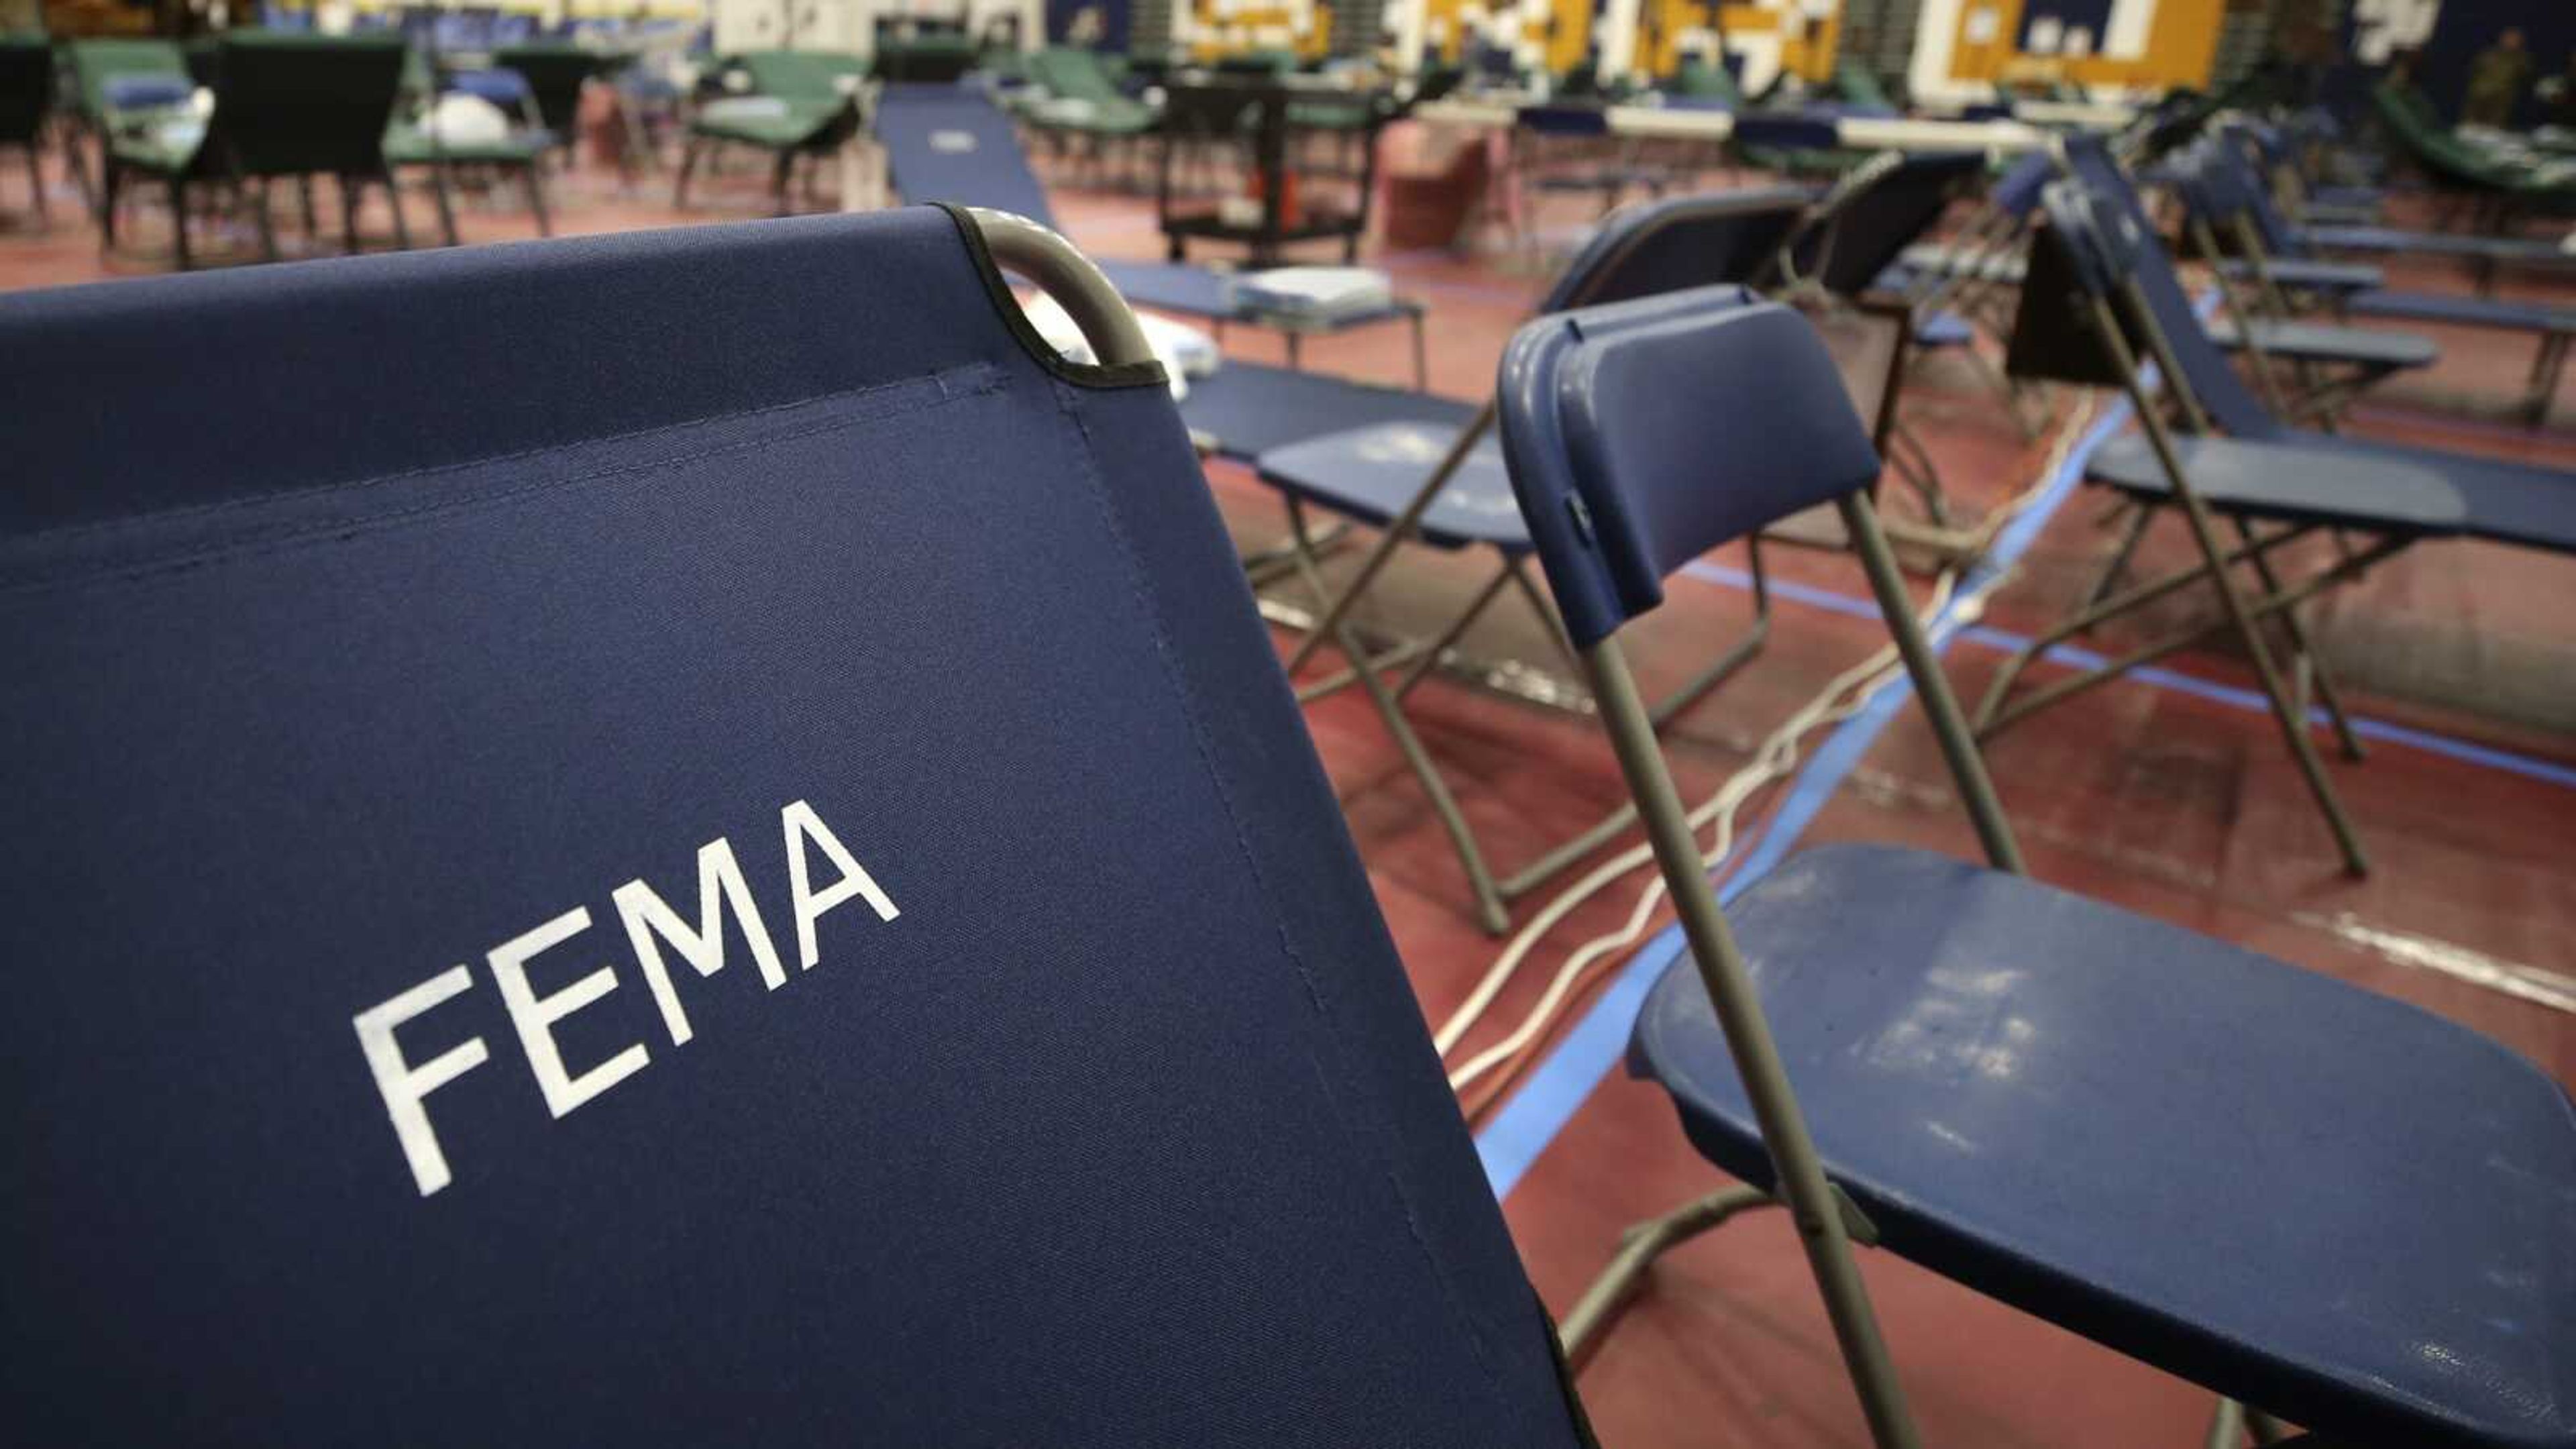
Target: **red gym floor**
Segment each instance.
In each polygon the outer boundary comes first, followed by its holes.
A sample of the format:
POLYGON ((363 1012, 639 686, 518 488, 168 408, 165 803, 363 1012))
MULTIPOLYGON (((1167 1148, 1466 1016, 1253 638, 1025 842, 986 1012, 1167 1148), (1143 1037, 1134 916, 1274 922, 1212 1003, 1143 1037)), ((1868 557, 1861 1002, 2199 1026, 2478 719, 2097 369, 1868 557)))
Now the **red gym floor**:
MULTIPOLYGON (((2003 733, 1988 755, 2035 872, 2043 878, 2403 998, 2489 1033, 2576 1084, 2576 681, 2575 562, 2474 543, 2437 543, 2401 556, 2312 614, 2354 715, 2376 724, 2365 764, 2327 758, 2377 868, 2349 879, 2268 717, 2242 703, 2251 675, 2231 646, 2176 654, 2162 682, 2119 681, 2003 733)), ((1616 1446, 1861 1445, 1866 1440, 1801 1260, 1777 1215, 1756 1215, 1667 1257, 1579 1378, 1603 1442, 1616 1446)), ((2203 1393, 1879 1255, 1864 1261, 1929 1442, 2003 1449, 2191 1443, 2210 1407, 2203 1393)), ((1718 1177, 1686 1147, 1658 1093, 1612 1070, 1595 1085, 1548 1069, 1548 1042, 1464 1096, 1480 1129, 1543 1086, 1563 1125, 1516 1139, 1535 1150, 1504 1209, 1540 1291, 1560 1313, 1614 1249, 1621 1226, 1713 1189, 1718 1177)), ((1363 699, 1344 693, 1308 716, 1431 1022, 1445 1019, 1503 947, 1473 924, 1464 877, 1425 799, 1363 699)), ((1585 719, 1440 679, 1415 694, 1413 714, 1499 864, 1508 866, 1591 821, 1622 797, 1608 749, 1585 719)), ((1776 601, 1771 643, 1754 664, 1683 718, 1669 745, 1688 797, 1708 795, 1788 716, 1883 637, 1812 590, 1865 600, 1857 568, 1839 553, 1773 545, 1771 576, 1808 589, 1776 601)), ((2531 344, 2520 338, 2434 328, 2444 358, 2428 375, 2390 385, 2352 415, 2356 432, 2576 467, 2576 399, 2559 398, 2556 428, 2493 421, 2525 386, 2531 344)), ((1908 706, 1835 785, 1799 840, 1876 840, 1976 853, 1920 712, 1908 706)), ((1952 358, 1918 368, 1906 397, 1960 507, 1978 514, 2031 487, 2056 436, 2025 440, 1979 377, 1952 358)), ((1408 253, 1378 259, 1431 308, 1431 385, 1464 398, 1485 393, 1502 346, 1543 282, 1497 262, 1408 253)), ((2080 596, 2112 545, 2102 496, 2079 488, 2053 513, 1983 614, 1989 628, 2028 634, 2080 596)), ((1724 649, 1748 618, 1741 547, 1723 551, 1633 635, 1650 691, 1724 649)), ((0 288, 157 271, 149 255, 106 261, 59 176, 51 231, 31 232, 15 185, 0 195, 0 288)), ((709 210, 674 214, 658 176, 630 194, 596 168, 558 182, 558 231, 602 231, 759 215, 763 177, 745 169, 708 186, 709 210)), ((1645 876, 1607 890, 1548 936, 1453 1060, 1453 1067, 1518 1025, 1575 945, 1624 921, 1645 876)), ((1076 239, 1103 255, 1157 255, 1150 205, 1124 196, 1059 192, 1058 207, 1076 239)), ((1391 328, 1310 343, 1305 365, 1396 384, 1411 380, 1404 332, 1391 328)), ((1382 613, 1417 618, 1469 588, 1477 562, 1416 553, 1390 578, 1382 613)), ((1249 548, 1279 536, 1276 501, 1240 469, 1214 465, 1210 482, 1249 548)), ((1557 669, 1537 630, 1507 607, 1466 641, 1467 653, 1557 669)), ((1984 635, 1949 648, 1950 677, 1972 703, 2003 656, 1984 635)), ((524 213, 498 202, 464 208, 471 241, 529 236, 524 213)), ((1618 949, 1582 980, 1560 1022, 1578 1020, 1633 953, 1618 949)), ((1838 329, 1834 339, 1867 397, 1876 377, 1867 329, 1838 329)), ((2455 269, 2395 263, 2394 285, 2465 290, 2455 269)), ((2169 520, 2152 533, 2141 563, 2180 562, 2188 544, 2169 520)), ((1748 802, 1738 834, 1760 834, 1785 792, 1776 785, 1748 802)), ((1279 361, 1278 339, 1237 329, 1229 355, 1279 361)), ((2195 593, 2165 610, 2168 623, 2215 609, 2195 593)), ((2211 1162, 2208 1188, 2225 1193, 2229 1165, 2211 1162)))

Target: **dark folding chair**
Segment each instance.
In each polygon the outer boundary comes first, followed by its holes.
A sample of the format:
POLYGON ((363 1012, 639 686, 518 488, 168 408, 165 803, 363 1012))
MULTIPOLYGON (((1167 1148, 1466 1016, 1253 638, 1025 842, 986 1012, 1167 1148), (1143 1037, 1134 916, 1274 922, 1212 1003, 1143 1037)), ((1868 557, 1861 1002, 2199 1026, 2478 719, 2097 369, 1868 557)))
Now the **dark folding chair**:
POLYGON ((0 557, 3 951, 24 969, 0 1033, 12 1191, 1 1214, 0 1417, 25 1442, 785 1443, 1549 1446, 1585 1441, 1552 1344, 1181 426, 1130 317, 1069 247, 1030 228, 926 208, 136 281, 15 297, 0 312, 0 557), (1039 349, 999 269, 1055 291, 1111 365, 1075 366, 1039 349))
POLYGON ((2009 827, 1901 582, 1867 496, 1879 465, 1823 345, 1801 317, 1729 288, 1541 318, 1517 335, 1502 366, 1502 427, 1517 495, 1675 900, 1691 953, 1654 987, 1636 1027, 1631 1064, 1671 1094, 1692 1144, 1742 1183, 1641 1227, 1566 1321, 1566 1343, 1579 1355, 1658 1253, 1772 1200, 1790 1208, 1878 1445, 1917 1442, 1849 1252, 1861 1240, 2227 1397, 2208 1443, 2231 1445, 2275 1416, 2363 1443, 2569 1449, 2576 1433, 2576 1105, 2548 1074, 2483 1037, 2401 1003, 2025 879, 2009 827), (1845 844, 1795 855, 1721 915, 1616 635, 1661 603, 1663 579, 1709 549, 1825 502, 1839 507, 1993 870, 1924 852, 1845 844))
POLYGON ((22 151, 30 195, 30 206, 41 228, 51 223, 40 159, 44 128, 52 113, 56 61, 52 46, 42 36, 0 36, 0 148, 15 147, 22 151))
MULTIPOLYGON (((1286 559, 1313 598, 1315 621, 1288 665, 1293 675, 1329 641, 1350 667, 1302 690, 1309 701, 1355 685, 1367 695, 1433 806, 1462 863, 1482 926, 1498 935, 1507 927, 1509 903, 1541 887, 1625 828, 1634 817, 1621 809, 1500 878, 1435 763, 1405 716, 1403 702, 1506 589, 1519 595, 1558 639, 1553 613, 1525 572, 1532 532, 1512 502, 1499 445, 1489 436, 1494 411, 1436 398, 1445 410, 1428 416, 1393 416, 1295 432, 1301 419, 1283 408, 1254 426, 1283 440, 1256 455, 1256 475, 1280 494, 1292 529, 1286 559), (1362 634, 1351 615, 1398 550, 1412 543, 1445 550, 1491 549, 1498 563, 1484 586, 1432 635, 1379 645, 1362 634), (1314 509, 1380 533, 1377 544, 1337 595, 1325 586, 1319 567, 1322 541, 1308 519, 1314 509), (1378 676, 1400 670, 1392 685, 1378 676)), ((1718 282, 1777 279, 1783 250, 1806 211, 1806 192, 1797 188, 1766 188, 1644 202, 1613 214, 1561 276, 1539 309, 1542 313, 1718 282)), ((1758 543, 1750 549, 1755 611, 1747 633, 1656 705, 1658 725, 1676 717, 1756 653, 1767 635, 1770 602, 1758 543)), ((1349 385, 1318 402, 1317 419, 1357 403, 1400 403, 1411 395, 1349 385)), ((1208 407, 1194 385, 1182 415, 1198 429, 1208 407)), ((1208 381, 1223 384, 1239 365, 1229 362, 1208 381)))
POLYGON ((2353 873, 2367 861, 2305 729, 2311 690, 2348 758, 2360 760, 2363 749, 2298 615, 2298 606, 2422 540, 2465 535, 2553 553, 2576 553, 2576 475, 2560 470, 2293 428, 2266 411, 2202 331, 2191 303, 2126 180, 2098 147, 2071 137, 2063 148, 2070 180, 2049 192, 2048 273, 2028 290, 2011 364, 2015 370, 2122 388, 2139 407, 2143 433, 2108 444, 2091 458, 2087 476, 2119 490, 2139 507, 2086 603, 1999 669, 1977 716, 1981 736, 2217 632, 2236 632, 2263 683, 2280 727, 2353 873), (2063 640, 2203 581, 2218 588, 2227 607, 2221 619, 2138 646, 2101 665, 2013 697, 2027 666, 2063 640), (2192 524, 2201 563, 2113 592, 2138 541, 2165 505, 2179 505, 2192 524), (2339 537, 2332 562, 2285 584, 2283 547, 2322 533, 2339 537), (2154 361, 2189 437, 2174 437, 2154 408, 2137 361, 2154 361), (2277 618, 2294 671, 2285 683, 2254 625, 2277 618), (2229 578, 2238 566, 2250 569, 2263 592, 2244 597, 2229 578), (2213 532, 2216 516, 2232 524, 2240 547, 2222 551, 2213 532))
POLYGON ((279 258, 267 188, 275 179, 330 174, 339 181, 347 243, 357 249, 357 191, 365 184, 381 184, 389 197, 398 247, 410 246, 408 230, 386 152, 386 134, 402 82, 405 46, 396 35, 341 36, 243 31, 224 34, 215 49, 215 111, 202 131, 157 128, 107 137, 102 193, 103 246, 113 248, 118 195, 129 176, 155 180, 166 186, 173 215, 177 265, 182 271, 194 265, 188 225, 190 191, 209 184, 257 193, 248 197, 264 260, 279 258))

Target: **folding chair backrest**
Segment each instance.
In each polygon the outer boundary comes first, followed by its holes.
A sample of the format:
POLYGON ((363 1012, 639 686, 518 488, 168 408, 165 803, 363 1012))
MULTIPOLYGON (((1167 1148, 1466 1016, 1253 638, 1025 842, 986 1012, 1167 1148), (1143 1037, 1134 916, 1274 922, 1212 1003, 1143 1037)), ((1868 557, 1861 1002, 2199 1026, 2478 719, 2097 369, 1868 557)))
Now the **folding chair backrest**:
POLYGON ((494 65, 517 73, 525 79, 534 98, 541 124, 559 137, 570 138, 576 126, 585 82, 603 71, 603 58, 597 53, 572 43, 542 42, 501 47, 493 54, 494 65))
POLYGON ((1546 313, 1721 283, 1768 281, 1781 250, 1805 213, 1810 195, 1799 187, 1767 187, 1682 196, 1630 205, 1605 220, 1559 277, 1537 310, 1546 313))
POLYGON ((175 42, 156 39, 107 38, 70 41, 68 47, 83 113, 95 123, 116 108, 107 95, 108 81, 119 76, 158 77, 175 82, 179 88, 169 99, 185 101, 189 78, 185 54, 175 42))
POLYGON ((857 56, 839 52, 769 50, 746 52, 736 59, 758 94, 797 102, 830 103, 845 98, 844 83, 864 75, 867 65, 857 56))
POLYGON ((1807 220, 1800 242, 1799 270, 1836 294, 1852 296, 1867 290, 1941 219, 1965 183, 1984 172, 1984 158, 1978 153, 1887 154, 1871 159, 1844 179, 1807 220))
POLYGON ((1048 195, 1029 165, 1010 119, 979 88, 950 84, 889 82, 880 88, 873 109, 873 123, 893 186, 909 202, 944 201, 1008 212, 1054 228, 1048 195))
POLYGON ((1745 288, 1719 286, 1668 294, 1541 320, 1525 326, 1505 353, 1498 388, 1501 430, 1515 490, 1570 636, 1585 648, 1662 602, 1662 579, 1702 553, 1789 515, 1871 485, 1880 463, 1832 360, 1811 325, 1791 307, 1759 301, 1745 288), (1582 364, 1568 368, 1561 353, 1584 348, 1582 364), (1723 482, 1715 476, 1712 447, 1723 449, 1723 482), (1653 489, 1619 485, 1616 479, 1653 479, 1653 489))
POLYGON ((318 172, 364 175, 382 170, 382 139, 403 82, 405 43, 396 36, 345 37, 250 32, 227 34, 221 43, 216 111, 207 144, 221 162, 249 175, 280 175, 318 172))
POLYGON ((1074 47, 1048 47, 1038 52, 1029 62, 1031 78, 1053 97, 1101 102, 1125 98, 1109 77, 1097 53, 1074 47))
POLYGON ((2262 438, 2276 433, 2281 425, 2239 377, 2225 355, 2209 338, 2175 267, 2149 221, 2134 186, 2097 138, 2071 136, 2063 144, 2078 189, 2055 182, 2048 190, 2050 220, 2065 245, 2101 247, 2119 260, 2108 276, 2085 275, 2088 284, 2098 280, 2117 313, 2122 305, 2112 293, 2122 279, 2133 280, 2185 374, 2180 380, 2222 430, 2243 438, 2262 438), (2061 230, 2071 221, 2082 230, 2080 234, 2061 230))
POLYGON ((26 1442, 613 1443, 1571 1445, 1548 1334, 1158 367, 1071 367, 1042 348, 962 217, 913 209, 148 279, 12 297, 0 308, 0 739, 0 956, 18 965, 0 1031, 0 1156, 20 1186, 0 1209, 0 1414, 26 1442))
POLYGON ((42 37, 0 35, 0 143, 27 144, 35 140, 52 105, 55 59, 51 45, 42 37))

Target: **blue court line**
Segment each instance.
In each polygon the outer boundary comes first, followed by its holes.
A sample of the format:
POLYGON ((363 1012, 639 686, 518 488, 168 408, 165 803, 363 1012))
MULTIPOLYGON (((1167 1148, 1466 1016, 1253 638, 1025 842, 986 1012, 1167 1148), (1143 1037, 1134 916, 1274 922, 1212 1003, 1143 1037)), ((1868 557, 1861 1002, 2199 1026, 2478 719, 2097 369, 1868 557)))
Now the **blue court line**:
MULTIPOLYGON (((1525 1086, 1507 1101, 1475 1141, 1495 1198, 1505 1198, 1619 1059, 1647 992, 1684 949, 1677 926, 1654 938, 1622 967, 1610 985, 1534 1070, 1525 1086)), ((1872 693, 1858 714, 1837 728, 1801 769, 1773 817, 1717 890, 1723 905, 1782 859, 1910 698, 1912 685, 1901 673, 1872 693)), ((2072 492, 2090 457, 2132 414, 2124 398, 2110 406, 2084 435, 2032 505, 2003 529, 1988 555, 1961 583, 1959 594, 1971 594, 2018 559, 2072 492)), ((1955 600, 1941 611, 1926 632, 1936 657, 1959 631, 1955 600)), ((1819 591, 1783 584, 1784 598, 1819 591)))
MULTIPOLYGON (((2357 736, 2576 790, 2576 767, 2366 717, 2351 718, 2357 736)), ((2217 683, 2151 664, 2125 672, 2122 681, 2197 698, 2249 713, 2269 713, 2269 701, 2255 689, 2217 683)), ((1768 586, 1773 595, 1828 612, 1879 622, 1881 617, 1874 602, 1840 592, 1786 581, 1771 581, 1768 586)), ((2028 636, 1979 624, 1958 636, 1966 642, 1996 653, 2016 654, 2029 646, 2028 636)), ((1683 572, 1703 581, 1746 592, 1751 589, 1751 576, 1743 570, 1702 561, 1686 565, 1683 572)), ((2049 663, 2077 669, 2095 668, 2107 662, 2104 655, 2083 647, 2063 644, 2050 647, 2041 657, 2049 663)), ((2312 706, 2309 717, 2311 724, 2327 724, 2325 712, 2312 706)))

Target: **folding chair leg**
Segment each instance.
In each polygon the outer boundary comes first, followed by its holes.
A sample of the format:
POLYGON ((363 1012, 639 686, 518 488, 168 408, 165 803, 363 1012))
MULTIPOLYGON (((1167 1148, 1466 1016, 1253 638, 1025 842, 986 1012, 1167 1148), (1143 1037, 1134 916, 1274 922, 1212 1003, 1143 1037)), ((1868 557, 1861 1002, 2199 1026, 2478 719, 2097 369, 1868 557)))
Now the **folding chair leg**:
MULTIPOLYGON (((398 249, 409 250, 413 245, 397 178, 389 168, 377 178, 386 188, 392 224, 398 249)), ((435 189, 435 195, 448 245, 455 245, 456 239, 452 214, 443 184, 435 189)))
POLYGON ((524 179, 538 232, 541 237, 551 237, 551 226, 540 163, 532 159, 526 167, 524 179))
MULTIPOLYGON (((2146 435, 2182 509, 2227 616, 2249 656, 2285 742, 2337 842, 2348 874, 2367 875, 2368 858, 2312 743, 2303 719, 2295 712, 2267 647, 2243 598, 2227 570, 2226 555, 2210 513, 2182 467, 2162 419, 2138 379, 2137 364, 2108 301, 2096 297, 2092 304, 2092 324, 2114 359, 2146 435)), ((2151 318, 2131 279, 2124 288, 2136 315, 2151 318)), ((2159 356, 2169 375, 2180 376, 2182 371, 2169 356, 2159 356)), ((2151 333, 2160 354, 2167 352, 2160 336, 2151 333)))
POLYGON ((181 178, 173 177, 167 182, 167 191, 173 220, 177 269, 182 271, 191 270, 193 265, 188 226, 186 184, 181 178))
POLYGON ((1455 440, 1404 510, 1387 524, 1370 556, 1363 563, 1359 572, 1332 603, 1288 661, 1285 670, 1293 677, 1328 636, 1334 634, 1352 606, 1363 596, 1403 541, 1414 531, 1422 517, 1495 419, 1495 406, 1490 397, 1455 440))
POLYGON ((305 240, 309 247, 318 242, 318 220, 311 177, 310 173, 301 173, 296 178, 305 240))
POLYGON ((702 145, 701 139, 693 136, 685 144, 676 179, 673 204, 674 210, 685 210, 687 206, 687 195, 691 179, 700 160, 702 145))
MULTIPOLYGON (((2348 719, 2335 684, 2320 653, 2315 648, 2296 606, 2280 609, 2284 633, 2291 647, 2294 670, 2303 687, 2299 691, 2302 707, 2308 686, 2312 686, 2318 702, 2323 706, 2347 760, 2361 762, 2367 753, 2348 719)), ((2268 595, 2281 594, 2281 586, 2264 551, 2253 550, 2250 560, 2268 595)), ((2248 546, 2256 542, 2250 524, 2241 517, 2234 521, 2237 534, 2248 546)), ((2299 718, 2307 717, 2303 706, 2299 718)))
POLYGON ((256 188, 256 194, 251 203, 254 213, 255 225, 263 259, 272 263, 280 259, 271 206, 271 180, 263 177, 256 188))
MULTIPOLYGON (((1756 616, 1744 636, 1722 656, 1650 707, 1649 724, 1659 735, 1669 722, 1756 656, 1767 644, 1771 606, 1758 538, 1747 537, 1756 616)), ((1590 827, 1544 853, 1501 882, 1500 891, 1507 902, 1515 899, 1544 883, 1624 831, 1637 817, 1633 800, 1614 809, 1590 827)), ((1537 593, 1524 574, 1516 574, 1533 609, 1580 674, 1582 663, 1564 633, 1561 617, 1537 593)))
MULTIPOLYGON (((1699 850, 1622 652, 1613 638, 1584 650, 1585 666, 1632 796, 1636 799, 1698 970, 1754 1111, 1777 1181, 1778 1195, 1789 1207, 1874 1440, 1881 1449, 1914 1449, 1920 1443, 1851 1251, 1852 1219, 1859 1215, 1826 1178, 1742 958, 1702 872, 1699 850)), ((1892 575, 1893 563, 1871 517, 1869 534, 1892 575)))
POLYGON ((1640 1279, 1662 1254, 1720 1226, 1746 1210, 1775 1205, 1774 1200, 1757 1188, 1738 1186, 1724 1189, 1658 1217, 1632 1225, 1623 1233, 1621 1249, 1559 1323, 1559 1338, 1568 1363, 1579 1363, 1593 1340, 1629 1302, 1640 1279))
POLYGON ((460 236, 455 217, 448 165, 444 161, 433 163, 430 168, 434 206, 439 223, 443 245, 451 247, 460 245, 460 236))
POLYGON ((40 228, 50 229, 50 213, 37 145, 32 140, 24 149, 24 157, 30 188, 32 205, 40 228))
POLYGON ((789 215, 792 209, 791 183, 795 151, 789 150, 780 153, 774 161, 772 182, 774 215, 782 217, 789 215))
POLYGON ((2116 586, 2153 521, 2154 509, 2146 504, 2132 502, 2128 504, 2131 512, 2124 534, 2080 606, 2085 612, 2097 609, 2116 586))
POLYGON ((356 183, 350 176, 342 175, 336 178, 336 188, 340 202, 344 248, 351 256, 359 252, 361 245, 358 215, 359 197, 356 183))
POLYGON ((1475 838, 1446 783, 1402 711, 1401 705, 1378 675, 1373 658, 1343 617, 1329 607, 1327 594, 1312 564, 1311 539, 1300 504, 1290 499, 1292 522, 1300 549, 1300 571, 1330 619, 1334 642, 1356 667, 1357 680, 1427 794, 1468 875, 1480 923, 1489 933, 1499 935, 1509 926, 1507 914, 1475 838))
POLYGON ((2204 1449, 2244 1449, 2247 1430, 2242 1406, 2232 1400, 2222 1398, 2218 1401, 2204 1439, 2204 1449))

